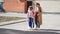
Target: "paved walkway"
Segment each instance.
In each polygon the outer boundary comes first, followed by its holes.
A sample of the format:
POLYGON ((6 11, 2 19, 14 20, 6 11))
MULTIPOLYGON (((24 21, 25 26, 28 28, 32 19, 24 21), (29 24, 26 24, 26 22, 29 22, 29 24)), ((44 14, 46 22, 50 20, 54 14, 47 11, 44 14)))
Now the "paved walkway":
MULTIPOLYGON (((43 21, 43 24, 41 25, 41 29, 45 29, 46 30, 46 29, 52 29, 52 30, 60 30, 60 15, 59 14, 58 15, 57 14, 44 14, 42 15, 42 21, 43 21)), ((28 23, 26 18, 26 21, 21 23, 21 22, 15 24, 10 24, 10 25, 0 26, 0 28, 13 29, 13 30, 21 30, 21 31, 32 31, 28 29, 28 23)), ((58 31, 58 33, 60 33, 60 31, 58 31)), ((25 15, 24 15, 25 16, 25 15)), ((56 31, 57 32, 57 31, 56 31)))
POLYGON ((15 17, 26 17, 26 14, 24 13, 14 13, 8 12, 6 13, 0 13, 0 16, 4 16, 15 17))
POLYGON ((56 33, 60 30, 55 30, 47 29, 43 29, 36 31, 38 30, 34 31, 24 31, 18 30, 6 29, 2 29, 4 28, 0 29, 0 34, 60 34, 60 33, 56 33), (54 32, 55 31, 57 32, 54 32))
MULTIPOLYGON (((18 17, 27 18, 25 13, 14 13, 8 12, 6 13, 0 13, 0 16, 4 16, 13 17, 18 17)), ((17 20, 5 22, 0 23, 0 26, 11 24, 14 24, 15 21, 15 23, 18 22, 22 21, 20 22, 27 20, 25 19, 20 19, 22 20, 17 20)))
MULTIPOLYGON (((42 14, 42 21, 43 21, 43 24, 41 25, 41 29, 57 29, 60 30, 60 14, 42 14)), ((23 29, 24 30, 25 28, 27 28, 28 24, 27 24, 27 19, 26 19, 26 22, 23 22, 23 23, 16 23, 16 24, 8 25, 8 26, 2 26, 2 27, 0 27, 0 28, 11 28, 11 29, 20 29, 21 28, 21 30, 23 29), (21 27, 19 28, 19 27, 21 27), (15 28, 14 27, 15 27, 15 28)), ((27 17, 25 16, 27 14, 23 15, 24 16, 27 17)), ((22 15, 22 14, 21 14, 22 15)), ((16 16, 17 16, 17 15, 16 16)))
POLYGON ((19 23, 26 22, 26 19, 22 19, 18 20, 10 21, 5 22, 1 22, 0 25, 1 26, 9 25, 19 23))

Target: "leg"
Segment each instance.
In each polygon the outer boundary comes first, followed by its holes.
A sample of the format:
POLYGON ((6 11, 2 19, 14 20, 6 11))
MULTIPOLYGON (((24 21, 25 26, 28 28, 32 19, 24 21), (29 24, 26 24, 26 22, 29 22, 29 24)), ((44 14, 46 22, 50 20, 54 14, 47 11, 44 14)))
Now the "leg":
POLYGON ((1 2, 1 11, 4 12, 5 12, 3 4, 5 3, 1 2))
POLYGON ((36 28, 38 28, 38 24, 36 24, 36 28))
POLYGON ((1 8, 2 12, 5 12, 4 8, 1 8))
POLYGON ((37 29, 37 17, 35 17, 35 23, 37 29))
POLYGON ((31 26, 32 22, 31 24, 31 18, 29 18, 29 27, 32 28, 32 24, 31 26))
POLYGON ((32 28, 34 28, 34 19, 32 18, 31 22, 32 20, 32 28))
POLYGON ((37 27, 40 28, 40 24, 37 23, 37 27))

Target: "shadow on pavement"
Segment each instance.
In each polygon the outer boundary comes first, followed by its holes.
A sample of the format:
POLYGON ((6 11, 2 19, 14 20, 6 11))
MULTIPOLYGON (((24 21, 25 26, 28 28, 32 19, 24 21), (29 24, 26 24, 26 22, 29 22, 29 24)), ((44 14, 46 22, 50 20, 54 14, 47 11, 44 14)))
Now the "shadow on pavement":
POLYGON ((47 32, 50 31, 60 31, 60 30, 56 30, 46 29, 41 29, 41 32, 40 29, 38 33, 38 31, 24 31, 16 30, 8 29, 0 28, 0 34, 60 34, 60 33, 52 32, 47 32), (43 30, 43 31, 42 32, 42 30, 43 30))

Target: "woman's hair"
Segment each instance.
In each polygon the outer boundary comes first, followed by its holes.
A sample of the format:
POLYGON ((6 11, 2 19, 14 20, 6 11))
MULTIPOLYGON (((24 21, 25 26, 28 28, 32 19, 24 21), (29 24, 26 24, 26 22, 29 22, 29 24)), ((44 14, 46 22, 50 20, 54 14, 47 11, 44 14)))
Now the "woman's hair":
POLYGON ((34 8, 31 6, 29 6, 29 9, 32 10, 34 8))
POLYGON ((36 5, 41 5, 38 3, 36 3, 36 5))
MULTIPOLYGON (((42 13, 41 7, 38 7, 40 13, 41 11, 42 13)), ((40 4, 38 3, 35 4, 40 6, 40 4)))

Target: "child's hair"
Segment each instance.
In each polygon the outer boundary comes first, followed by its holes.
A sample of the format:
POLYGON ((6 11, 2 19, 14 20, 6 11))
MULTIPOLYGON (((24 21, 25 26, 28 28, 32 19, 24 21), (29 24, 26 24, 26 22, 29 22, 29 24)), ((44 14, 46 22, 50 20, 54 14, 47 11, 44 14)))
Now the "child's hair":
POLYGON ((34 8, 31 6, 29 6, 29 9, 32 10, 34 8))

